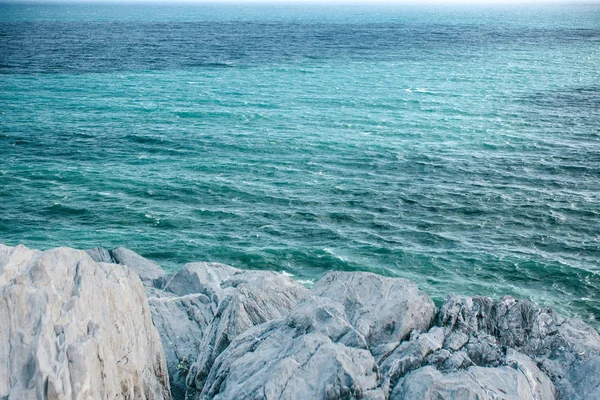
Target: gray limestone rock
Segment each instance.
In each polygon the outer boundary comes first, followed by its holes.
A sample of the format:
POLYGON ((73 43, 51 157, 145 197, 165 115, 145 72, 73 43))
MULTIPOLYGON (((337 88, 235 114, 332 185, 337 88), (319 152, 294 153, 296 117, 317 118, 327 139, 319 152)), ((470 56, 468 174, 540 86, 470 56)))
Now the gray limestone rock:
MULTIPOLYGON (((252 319, 244 323, 245 312, 255 309, 245 305, 239 314, 240 304, 257 295, 250 290, 242 296, 228 296, 221 304, 215 320, 228 321, 226 325, 212 325, 201 346, 201 354, 188 379, 188 399, 251 397, 256 398, 346 398, 385 398, 391 377, 383 387, 377 362, 383 360, 391 353, 400 353, 394 365, 409 364, 413 356, 419 359, 418 367, 425 356, 443 345, 444 335, 442 330, 425 334, 405 349, 400 343, 412 332, 415 337, 418 332, 429 328, 433 319, 435 308, 430 298, 412 283, 400 278, 387 278, 368 273, 351 273, 335 272, 329 274, 315 285, 307 298, 296 307, 289 316, 262 325, 246 333, 242 333, 257 322, 252 319), (218 333, 236 326, 241 320, 243 328, 225 335, 218 333)), ((222 287, 232 286, 238 288, 238 279, 249 289, 263 284, 239 278, 243 274, 235 274, 223 282, 222 287)), ((270 301, 258 308, 278 303, 270 301)))
POLYGON ((221 286, 222 282, 229 278, 229 277, 242 271, 238 269, 224 264, 208 262, 198 262, 194 263, 189 263, 183 266, 167 283, 163 289, 181 296, 188 294, 201 293, 205 295, 214 302, 219 304, 223 293, 221 286))
POLYGON ((397 343, 407 338, 413 330, 420 331, 428 331, 434 317, 435 308, 434 304, 427 294, 419 290, 413 282, 400 278, 390 278, 364 272, 331 272, 316 283, 311 291, 313 295, 327 297, 344 305, 348 319, 355 328, 366 338, 370 348, 374 348, 391 343, 397 343))
POLYGON ((395 386, 399 378, 411 371, 420 368, 423 364, 426 357, 441 349, 444 341, 444 333, 442 328, 434 327, 429 332, 411 335, 411 339, 402 343, 383 359, 379 362, 381 375, 383 376, 383 381, 382 386, 386 392, 395 386))
POLYGON ((283 274, 264 271, 244 271, 219 263, 190 263, 173 275, 166 275, 157 264, 123 248, 108 251, 100 247, 83 252, 64 248, 41 252, 21 246, 11 247, 0 245, 0 322, 0 348, 0 398, 10 400, 24 398, 103 398, 170 399, 168 370, 174 399, 180 400, 245 398, 256 399, 353 399, 473 399, 600 400, 600 334, 579 320, 565 319, 552 310, 541 308, 524 299, 449 296, 437 313, 430 298, 409 281, 364 273, 330 272, 309 291, 283 274))
POLYGON ((529 388, 534 399, 542 400, 555 398, 556 391, 551 379, 542 372, 531 358, 512 349, 508 349, 506 356, 506 365, 511 367, 523 374, 526 378, 529 384, 529 388))
POLYGON ((477 365, 494 366, 499 366, 504 360, 504 352, 503 347, 499 345, 495 337, 484 332, 479 332, 481 333, 469 337, 469 341, 463 348, 473 363, 477 365))
POLYGON ((346 311, 342 305, 327 298, 311 297, 300 303, 288 317, 260 325, 238 336, 217 359, 207 378, 202 392, 191 398, 206 399, 231 399, 235 398, 258 399, 352 399, 358 398, 385 399, 384 393, 378 388, 379 382, 375 360, 367 348, 367 342, 363 335, 351 325, 346 316, 346 311))
POLYGON ((28 248, 22 245, 14 247, 10 247, 0 244, 0 287, 8 285, 11 281, 25 272, 29 267, 33 263, 42 256, 42 252, 28 248))
POLYGON ((202 339, 204 334, 214 317, 217 306, 204 294, 192 294, 181 296, 153 289, 150 294, 147 288, 149 306, 153 322, 159 332, 165 354, 170 381, 171 392, 175 400, 183 399, 185 395, 187 375, 191 366, 199 352, 202 339))
POLYGON ((141 256, 131 250, 121 247, 109 251, 109 252, 114 263, 125 265, 137 273, 143 283, 148 286, 153 286, 155 280, 162 278, 166 275, 165 271, 156 263, 141 256))
POLYGON ((98 247, 90 249, 84 251, 96 262, 112 263, 117 264, 124 265, 136 272, 146 287, 156 287, 160 289, 165 285, 166 281, 170 278, 158 264, 139 255, 131 250, 121 247, 112 250, 108 250, 102 247, 98 247))
POLYGON ((153 325, 143 287, 138 277, 127 268, 117 265, 94 262, 86 252, 65 248, 61 248, 40 252, 21 246, 10 248, 0 245, 0 348, 0 399, 112 399, 117 398, 140 399, 170 399, 167 369, 159 336, 153 325))
MULTIPOLYGON (((213 285, 209 288, 204 288, 206 293, 213 294, 213 298, 219 298, 220 302, 213 321, 204 335, 200 346, 201 350, 189 373, 187 381, 189 397, 202 390, 205 380, 209 373, 215 360, 229 345, 234 338, 252 327, 287 315, 296 304, 307 295, 307 290, 300 284, 281 274, 265 271, 243 271, 232 275, 221 282, 219 286, 213 285)), ((215 274, 209 274, 212 278, 215 274)))
MULTIPOLYGON (((491 400, 501 399, 506 400, 550 400, 554 399, 551 386, 533 386, 529 379, 535 379, 535 372, 507 367, 490 368, 473 366, 465 370, 444 374, 429 365, 411 373, 399 381, 390 396, 391 400, 491 400)), ((551 385, 548 380, 540 384, 551 385)))
POLYGON ((580 360, 572 365, 566 378, 558 379, 558 385, 565 386, 570 389, 567 393, 572 394, 572 399, 600 399, 600 357, 586 357, 582 356, 580 360), (563 382, 563 380, 568 380, 568 382, 563 382))
POLYGON ((172 395, 175 400, 184 399, 186 390, 186 380, 192 366, 201 350, 201 344, 205 335, 209 330, 216 314, 220 303, 228 289, 224 282, 233 275, 242 273, 241 270, 219 263, 198 262, 187 264, 173 276, 164 278, 164 291, 153 288, 146 288, 154 323, 161 337, 166 357, 169 372, 172 395))
POLYGON ((461 349, 465 345, 466 345, 469 340, 469 336, 463 332, 459 331, 452 331, 445 339, 444 347, 449 349, 452 351, 457 351, 461 349))
POLYGON ((444 347, 448 352, 434 354, 426 361, 443 369, 465 368, 464 364, 459 365, 456 354, 464 352, 473 364, 484 366, 510 365, 514 362, 509 356, 512 351, 516 351, 534 360, 545 376, 549 377, 556 389, 556 397, 563 399, 595 399, 600 397, 600 335, 591 327, 578 320, 563 318, 551 309, 540 308, 529 301, 505 297, 497 301, 483 297, 462 297, 451 295, 440 309, 437 323, 444 328, 446 336, 444 347), (464 340, 466 335, 469 341, 461 347, 460 352, 453 352, 464 340), (584 375, 589 378, 581 379, 584 375))
POLYGON ((115 263, 111 256, 108 250, 102 247, 96 247, 91 249, 85 250, 92 259, 97 262, 111 263, 115 263))

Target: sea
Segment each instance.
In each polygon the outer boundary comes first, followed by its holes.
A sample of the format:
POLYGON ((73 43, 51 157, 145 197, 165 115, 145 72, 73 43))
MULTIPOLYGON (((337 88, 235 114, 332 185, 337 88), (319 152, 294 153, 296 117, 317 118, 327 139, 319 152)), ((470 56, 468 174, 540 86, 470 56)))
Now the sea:
POLYGON ((600 327, 600 3, 579 2, 527 5, 292 4, 30 3, 0 3, 0 243, 46 249, 61 246, 80 248, 125 246, 157 262, 170 272, 191 261, 217 261, 241 268, 281 271, 309 286, 329 271, 363 271, 410 279, 440 304, 448 294, 524 297, 600 327))

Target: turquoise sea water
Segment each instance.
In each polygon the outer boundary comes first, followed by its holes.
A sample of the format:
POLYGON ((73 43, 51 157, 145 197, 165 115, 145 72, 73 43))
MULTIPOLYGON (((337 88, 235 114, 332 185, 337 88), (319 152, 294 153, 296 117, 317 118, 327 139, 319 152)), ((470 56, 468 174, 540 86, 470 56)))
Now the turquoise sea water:
POLYGON ((329 270, 365 270, 414 280, 439 302, 447 293, 524 296, 597 325, 600 315, 600 5, 428 7, 403 6, 183 5, 0 5, 0 242, 44 249, 65 244, 77 248, 126 246, 172 270, 189 261, 214 260, 240 267, 286 271, 302 281, 315 280, 329 270))

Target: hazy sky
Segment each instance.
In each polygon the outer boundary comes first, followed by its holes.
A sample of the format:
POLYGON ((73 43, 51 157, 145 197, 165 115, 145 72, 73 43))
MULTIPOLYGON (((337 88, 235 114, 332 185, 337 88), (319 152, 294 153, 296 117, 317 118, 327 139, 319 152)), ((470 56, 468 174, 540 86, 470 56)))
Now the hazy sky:
POLYGON ((71 4, 82 3, 109 3, 113 4, 122 3, 139 3, 162 4, 186 4, 201 3, 226 4, 239 3, 250 4, 254 3, 277 4, 365 4, 409 4, 413 5, 442 4, 481 4, 500 5, 505 4, 509 5, 530 4, 595 4, 600 5, 600 0, 0 0, 0 4, 3 3, 67 3, 71 4))
MULTIPOLYGON (((124 0, 25 0, 8 0, 8 2, 56 3, 57 2, 80 3, 92 2, 129 3, 192 3, 294 3, 299 4, 303 3, 310 4, 335 3, 345 3, 350 4, 354 3, 369 4, 377 3, 402 4, 472 4, 476 3, 481 4, 497 4, 552 3, 578 4, 585 3, 600 3, 600 0, 124 0)), ((0 0, 0 3, 6 1, 0 0)))

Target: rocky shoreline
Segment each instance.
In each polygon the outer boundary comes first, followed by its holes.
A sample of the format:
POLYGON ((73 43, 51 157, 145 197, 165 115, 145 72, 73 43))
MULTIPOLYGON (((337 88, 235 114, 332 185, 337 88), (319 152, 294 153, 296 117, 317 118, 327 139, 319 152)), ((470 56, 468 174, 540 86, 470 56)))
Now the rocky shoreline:
POLYGON ((123 248, 109 250, 98 248, 86 251, 62 248, 43 251, 0 245, 0 400, 35 399, 317 399, 600 399, 600 334, 579 320, 564 318, 551 309, 541 308, 529 301, 506 297, 496 300, 484 297, 449 296, 440 308, 411 281, 359 272, 330 272, 309 290, 283 274, 266 271, 246 271, 216 263, 189 263, 173 275, 166 274, 159 265, 123 248))

